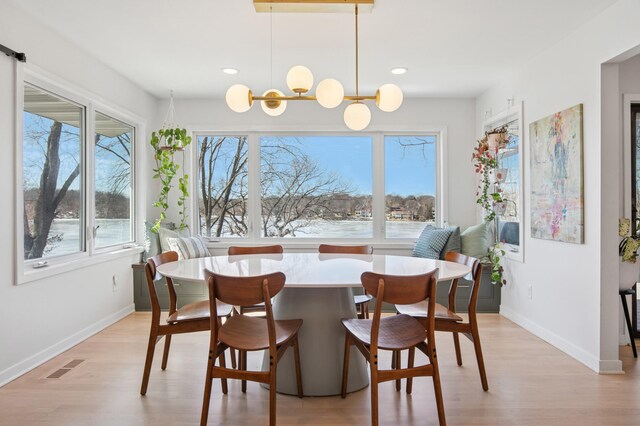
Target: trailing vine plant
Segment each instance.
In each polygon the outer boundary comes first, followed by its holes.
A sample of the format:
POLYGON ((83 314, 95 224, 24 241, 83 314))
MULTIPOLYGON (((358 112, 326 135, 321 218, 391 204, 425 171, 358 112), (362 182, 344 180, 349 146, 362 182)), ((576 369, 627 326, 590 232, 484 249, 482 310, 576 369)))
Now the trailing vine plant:
MULTIPOLYGON (((187 129, 177 128, 164 128, 152 133, 150 143, 154 150, 154 157, 156 166, 153 170, 154 174, 152 178, 160 180, 162 186, 157 201, 152 205, 161 209, 160 215, 151 229, 154 232, 158 232, 162 222, 166 219, 166 212, 169 207, 168 201, 170 192, 173 186, 173 181, 177 174, 180 166, 175 160, 175 153, 181 151, 191 143, 192 138, 187 135, 187 129)), ((179 214, 181 221, 179 226, 180 230, 186 228, 186 201, 189 195, 188 188, 189 175, 183 174, 178 180, 178 188, 180 192, 177 204, 180 208, 179 214)))
MULTIPOLYGON (((497 181, 492 182, 492 174, 495 174, 499 166, 498 157, 499 149, 504 147, 508 142, 508 135, 506 126, 488 132, 480 139, 472 154, 472 161, 475 168, 475 172, 482 175, 478 187, 476 203, 484 209, 484 221, 489 222, 493 222, 496 217, 495 205, 498 203, 503 203, 502 191, 497 181), (496 141, 495 146, 490 146, 489 139, 490 135, 497 135, 492 138, 496 141)), ((487 257, 492 269, 491 280, 493 284, 505 285, 506 281, 503 276, 504 269, 500 261, 506 253, 502 248, 497 241, 493 246, 488 249, 487 257)))

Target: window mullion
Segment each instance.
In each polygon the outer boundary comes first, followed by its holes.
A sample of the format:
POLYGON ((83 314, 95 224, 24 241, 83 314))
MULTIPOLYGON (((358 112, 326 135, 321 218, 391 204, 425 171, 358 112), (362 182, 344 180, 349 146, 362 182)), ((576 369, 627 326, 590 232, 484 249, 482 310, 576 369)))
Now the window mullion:
POLYGON ((373 226, 373 237, 374 241, 383 241, 385 238, 385 170, 384 147, 384 137, 381 133, 372 134, 372 162, 373 160, 372 168, 373 172, 372 181, 372 204, 373 226))
POLYGON ((94 106, 91 104, 85 108, 85 122, 83 139, 84 163, 81 178, 81 188, 83 188, 84 213, 81 215, 84 219, 84 240, 86 244, 85 250, 90 256, 95 252, 95 171, 94 167, 95 163, 95 142, 95 122, 96 116, 94 106))
POLYGON ((260 138, 258 134, 252 133, 247 136, 248 144, 248 215, 249 227, 248 238, 253 241, 260 239, 261 222, 260 218, 261 214, 260 181, 260 138))

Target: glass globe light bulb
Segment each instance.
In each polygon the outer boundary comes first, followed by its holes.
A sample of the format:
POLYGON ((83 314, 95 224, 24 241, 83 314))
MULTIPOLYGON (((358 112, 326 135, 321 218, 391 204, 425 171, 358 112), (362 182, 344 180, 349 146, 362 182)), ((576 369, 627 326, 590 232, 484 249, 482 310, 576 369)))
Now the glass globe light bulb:
POLYGON ((392 112, 398 109, 401 105, 403 101, 403 94, 401 90, 397 85, 393 84, 385 84, 380 87, 376 93, 376 104, 380 110, 387 112, 392 112))
POLYGON ((368 107, 364 103, 358 102, 353 102, 345 109, 344 114, 344 121, 347 126, 350 130, 359 131, 365 129, 369 125, 371 118, 371 113, 368 107))
POLYGON ((309 69, 304 66, 299 65, 291 68, 287 74, 286 80, 288 88, 292 91, 299 94, 305 93, 309 91, 313 85, 313 75, 309 69))
POLYGON ((246 111, 250 109, 253 103, 251 90, 246 86, 241 84, 237 84, 232 86, 227 90, 225 98, 226 102, 230 109, 236 112, 241 113, 246 111))
MULTIPOLYGON (((266 100, 261 101, 261 107, 265 113, 271 116, 280 116, 286 109, 287 103, 288 102, 276 99, 271 100, 266 100)), ((270 89, 263 94, 264 97, 270 97, 274 98, 284 96, 284 95, 281 91, 274 89, 270 89)))
POLYGON ((343 101, 344 95, 344 89, 341 83, 334 79, 325 79, 319 83, 316 89, 316 97, 319 104, 326 108, 335 108, 343 101))

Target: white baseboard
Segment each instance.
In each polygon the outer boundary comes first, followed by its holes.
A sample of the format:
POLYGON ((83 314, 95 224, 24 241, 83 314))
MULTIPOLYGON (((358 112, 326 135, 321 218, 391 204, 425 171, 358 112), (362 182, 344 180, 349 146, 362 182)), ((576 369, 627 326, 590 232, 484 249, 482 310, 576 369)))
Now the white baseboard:
POLYGON ((135 304, 130 304, 124 308, 89 326, 61 341, 22 361, 0 372, 0 387, 1 387, 46 362, 101 331, 135 311, 135 304))
POLYGON ((500 314, 533 334, 549 343, 585 365, 597 373, 610 374, 617 374, 622 372, 622 364, 620 360, 601 360, 595 357, 581 348, 552 332, 512 310, 501 305, 500 310, 500 314))

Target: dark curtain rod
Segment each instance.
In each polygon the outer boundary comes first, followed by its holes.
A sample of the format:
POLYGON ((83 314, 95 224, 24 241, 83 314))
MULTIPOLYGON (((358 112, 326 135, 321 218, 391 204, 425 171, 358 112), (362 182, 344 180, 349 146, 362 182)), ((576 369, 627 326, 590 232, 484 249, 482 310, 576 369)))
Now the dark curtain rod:
POLYGON ((25 53, 20 53, 13 50, 3 45, 0 45, 0 51, 4 53, 8 56, 12 57, 21 62, 26 62, 26 57, 25 53))

